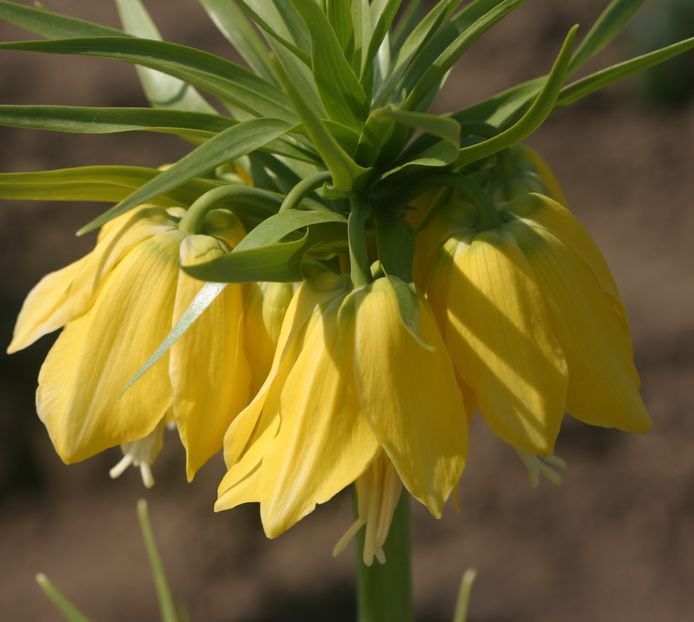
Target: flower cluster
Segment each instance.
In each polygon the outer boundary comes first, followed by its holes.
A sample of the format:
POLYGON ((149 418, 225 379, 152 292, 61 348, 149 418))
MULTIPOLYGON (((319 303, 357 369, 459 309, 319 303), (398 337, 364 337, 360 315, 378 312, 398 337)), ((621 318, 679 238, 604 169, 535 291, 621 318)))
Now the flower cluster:
POLYGON ((586 231, 562 203, 558 185, 536 154, 524 146, 504 155, 505 171, 479 171, 479 193, 446 192, 438 203, 417 200, 409 217, 420 222, 415 248, 415 285, 378 270, 369 283, 356 286, 348 273, 325 270, 299 283, 229 284, 165 356, 124 392, 126 385, 194 299, 202 284, 178 268, 221 257, 244 240, 244 228, 229 210, 208 211, 200 233, 188 233, 184 210, 149 207, 117 218, 104 227, 92 253, 44 279, 33 289, 20 313, 10 351, 21 349, 49 331, 64 328, 40 371, 36 407, 62 460, 74 463, 120 443, 125 456, 113 473, 132 463, 141 468, 146 485, 152 481, 150 466, 161 448, 164 426, 175 426, 186 451, 188 479, 223 445, 228 470, 219 487, 218 510, 258 501, 266 534, 275 537, 352 483, 356 483, 360 511, 349 536, 366 525, 364 562, 383 559, 383 546, 402 487, 438 518, 462 474, 466 460, 469 420, 478 409, 493 432, 525 456, 551 456, 564 412, 590 424, 646 432, 651 424, 639 395, 625 310, 605 262, 586 231))
POLYGON ((216 510, 257 501, 267 535, 277 536, 354 482, 358 517, 335 547, 338 552, 364 528, 363 562, 385 561, 384 543, 403 490, 439 517, 459 482, 466 462, 469 422, 477 411, 499 438, 516 450, 534 478, 564 464, 552 452, 565 413, 589 424, 645 433, 651 424, 640 397, 626 311, 603 257, 571 211, 547 164, 523 142, 558 108, 571 104, 617 80, 694 48, 693 38, 569 81, 622 30, 640 3, 612 0, 576 46, 577 26, 570 29, 547 73, 447 115, 429 112, 455 64, 477 40, 522 4, 522 0, 440 0, 423 14, 424 3, 391 1, 240 0, 200 4, 246 64, 162 40, 140 0, 117 0, 125 32, 5 0, 0 0, 0 19, 47 39, 0 43, 0 49, 104 57, 134 64, 151 108, 0 105, 0 125, 77 133, 148 132, 173 134, 192 146, 187 155, 161 169, 115 165, 0 174, 0 198, 116 203, 80 231, 100 231, 92 253, 45 278, 30 293, 19 316, 9 352, 24 348, 46 333, 62 329, 39 374, 37 410, 60 457, 68 464, 120 445, 124 455, 110 473, 115 478, 131 465, 139 468, 145 485, 153 484, 152 464, 163 446, 166 427, 175 428, 185 450, 187 479, 223 448, 227 471, 219 486, 216 510))

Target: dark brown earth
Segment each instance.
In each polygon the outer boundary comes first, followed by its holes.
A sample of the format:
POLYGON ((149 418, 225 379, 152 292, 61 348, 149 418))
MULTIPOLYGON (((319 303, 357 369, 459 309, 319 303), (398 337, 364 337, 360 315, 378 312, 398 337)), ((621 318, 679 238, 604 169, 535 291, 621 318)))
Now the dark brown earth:
MULTIPOLYGON (((473 425, 469 465, 461 487, 462 510, 439 521, 414 508, 414 572, 418 621, 450 620, 458 582, 464 568, 478 568, 470 618, 474 622, 686 621, 694 619, 694 421, 692 415, 694 383, 694 107, 655 109, 645 105, 640 81, 632 80, 558 114, 529 141, 551 162, 575 211, 603 249, 629 308, 643 395, 656 425, 651 435, 637 437, 566 422, 557 450, 570 464, 563 485, 529 489, 524 469, 511 451, 493 438, 478 420, 473 425)), ((354 619, 352 551, 333 561, 330 548, 352 519, 348 496, 341 496, 274 542, 264 539, 254 506, 216 515, 211 512, 222 463, 210 464, 192 486, 184 482, 182 455, 172 437, 155 471, 159 483, 151 493, 143 491, 134 471, 112 483, 106 470, 120 458, 117 449, 79 465, 64 467, 55 455, 33 408, 33 392, 38 367, 52 340, 46 339, 28 351, 0 359, 0 621, 19 622, 54 620, 57 616, 32 582, 35 572, 44 571, 96 621, 156 620, 157 605, 135 516, 135 500, 147 497, 174 592, 188 604, 193 621, 293 621, 354 619)), ((545 70, 572 22, 587 24, 607 2, 603 0, 531 1, 479 44, 452 77, 441 110, 450 110, 545 70)), ((96 213, 97 206, 2 203, 0 211, 1 339, 6 344, 23 297, 43 274, 87 252, 93 240, 75 238, 72 232, 96 213)), ((144 105, 132 68, 108 62, 3 52, 0 56, 0 102, 99 105, 144 105)), ((158 165, 181 156, 184 147, 168 137, 136 135, 85 137, 0 129, 0 171, 21 171, 99 163, 158 165)), ((193 0, 149 1, 166 37, 224 54, 229 51, 193 0)), ((116 25, 112 3, 55 0, 47 4, 58 10, 116 25)), ((604 62, 624 57, 630 51, 628 37, 604 53, 604 62)), ((19 33, 0 23, 0 39, 20 38, 19 33)))

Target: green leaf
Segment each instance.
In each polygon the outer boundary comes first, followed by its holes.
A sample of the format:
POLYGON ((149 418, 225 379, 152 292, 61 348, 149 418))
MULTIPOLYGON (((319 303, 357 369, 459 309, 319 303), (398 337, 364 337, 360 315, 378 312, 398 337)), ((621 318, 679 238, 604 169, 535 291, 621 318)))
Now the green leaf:
POLYGON ((329 242, 345 238, 345 226, 341 224, 327 223, 311 226, 301 238, 285 242, 275 243, 261 247, 243 250, 236 250, 206 264, 198 264, 194 266, 182 266, 183 270, 192 276, 203 280, 210 279, 226 282, 240 282, 263 281, 290 282, 302 280, 302 263, 306 254, 313 248, 329 242))
POLYGON ((165 42, 128 37, 107 37, 1 43, 0 49, 22 50, 58 54, 104 57, 149 67, 179 78, 225 100, 257 116, 277 118, 293 122, 294 117, 282 92, 251 72, 223 58, 185 46, 165 42))
MULTIPOLYGON (((150 181, 160 174, 159 169, 127 166, 88 166, 84 167, 33 172, 11 173, 0 173, 0 198, 18 200, 79 201, 89 201, 108 202, 119 201, 144 184, 150 181)), ((189 205, 202 194, 219 186, 221 182, 201 179, 192 179, 174 189, 171 189, 149 199, 149 203, 164 207, 189 205)))
POLYGON ((370 66, 392 25, 402 0, 383 0, 379 3, 375 3, 371 6, 373 29, 368 44, 364 51, 360 69, 360 81, 364 84, 364 79, 370 66))
POLYGON ((291 3, 286 0, 235 0, 250 16, 259 28, 289 51, 306 65, 310 65, 310 57, 306 51, 310 46, 310 36, 304 23, 291 3))
POLYGON ((36 8, 0 0, 0 19, 36 34, 53 39, 60 39, 74 37, 114 36, 123 36, 122 31, 86 21, 67 17, 42 8, 36 8))
MULTIPOLYGON (((352 15, 352 2, 346 2, 343 0, 325 0, 325 13, 329 22, 330 23, 339 43, 340 47, 347 58, 350 58, 354 50, 352 15)), ((360 0, 357 4, 362 4, 360 0)))
POLYGON ((368 103, 366 94, 344 53, 336 34, 326 16, 314 0, 291 0, 293 4, 304 19, 310 33, 311 41, 311 66, 323 106, 330 118, 358 130, 360 129, 368 113, 368 103))
POLYGON ((28 106, 0 105, 0 125, 14 127, 72 133, 101 134, 134 131, 145 131, 166 133, 182 136, 194 136, 201 139, 206 139, 236 124, 233 120, 218 115, 172 110, 164 110, 145 108, 106 107, 28 106))
POLYGON ((369 173, 369 169, 358 166, 341 147, 322 121, 316 114, 297 89, 279 61, 275 60, 275 65, 278 76, 282 85, 292 102, 303 123, 304 129, 311 138, 316 148, 333 177, 333 189, 338 192, 353 192, 355 188, 365 177, 369 173))
POLYGON ((346 219, 342 215, 327 209, 305 210, 292 209, 283 211, 266 219, 247 235, 241 241, 232 252, 240 252, 265 246, 279 241, 296 231, 312 225, 328 223, 335 223, 346 224, 346 219))
POLYGON ((563 88, 557 102, 557 107, 567 106, 607 86, 612 83, 661 63, 687 51, 694 49, 694 37, 692 37, 604 69, 570 84, 563 88))
POLYGON ((427 61, 427 68, 421 76, 417 76, 416 82, 412 83, 405 80, 405 88, 412 88, 405 102, 405 107, 409 109, 415 109, 442 81, 448 72, 465 52, 485 33, 508 14, 520 6, 526 0, 504 0, 469 25, 466 20, 452 20, 449 24, 461 33, 445 48, 445 50, 432 61, 427 61))
POLYGON ((459 167, 463 166, 494 154, 503 149, 522 140, 537 129, 551 113, 554 108, 564 79, 568 70, 571 56, 571 49, 578 27, 574 26, 569 32, 552 69, 545 82, 544 86, 527 111, 515 124, 491 138, 475 144, 461 148, 457 163, 459 167))
MULTIPOLYGON (((148 101, 155 107, 196 112, 215 113, 215 109, 193 88, 188 84, 164 73, 144 67, 137 66, 136 70, 148 101)), ((116 0, 116 4, 124 29, 128 34, 148 39, 161 40, 161 35, 140 0, 116 0)))
POLYGON ((572 59, 569 69, 569 73, 573 73, 577 69, 607 46, 614 38, 622 32, 633 15, 643 4, 644 0, 613 0, 605 9, 577 48, 572 59))
POLYGON ((374 116, 389 118, 404 126, 422 131, 427 135, 433 136, 442 139, 419 151, 408 150, 400 159, 400 163, 382 175, 382 179, 408 168, 413 167, 439 167, 448 165, 455 161, 459 154, 460 140, 460 125, 454 120, 449 117, 440 116, 424 113, 405 111, 389 108, 374 111, 374 116))
POLYGON ((80 230, 80 234, 91 231, 119 215, 169 190, 174 189, 191 179, 205 173, 226 162, 231 161, 262 147, 283 135, 289 128, 288 124, 275 119, 258 119, 243 122, 222 132, 197 148, 134 192, 125 199, 80 230))
POLYGON ((40 573, 36 575, 36 582, 44 593, 59 611, 67 622, 89 622, 88 618, 68 599, 64 596, 44 574, 40 573))
POLYGON ((269 51, 241 9, 237 7, 233 0, 200 0, 203 7, 222 34, 229 40, 236 50, 254 71, 270 83, 275 83, 275 78, 267 58, 269 51))

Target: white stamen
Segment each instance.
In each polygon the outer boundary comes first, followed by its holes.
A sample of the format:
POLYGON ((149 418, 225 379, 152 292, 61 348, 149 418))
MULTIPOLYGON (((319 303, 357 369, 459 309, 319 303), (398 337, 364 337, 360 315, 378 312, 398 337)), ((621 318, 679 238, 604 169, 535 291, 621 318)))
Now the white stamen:
POLYGON ((151 468, 149 464, 145 462, 140 462, 139 468, 143 484, 148 489, 154 487, 155 481, 153 477, 151 468))
POLYGON ((339 556, 346 548, 364 524, 364 520, 358 519, 353 522, 353 523, 341 537, 335 545, 332 552, 333 557, 339 556))
POLYGON ((567 469, 567 464, 563 459, 556 455, 540 456, 517 451, 518 456, 527 468, 531 487, 537 487, 542 476, 555 485, 561 484, 562 480, 561 473, 558 471, 567 469))
POLYGON ((122 459, 113 467, 109 470, 109 474, 112 479, 115 479, 121 476, 125 470, 132 464, 133 460, 133 455, 124 455, 122 459))

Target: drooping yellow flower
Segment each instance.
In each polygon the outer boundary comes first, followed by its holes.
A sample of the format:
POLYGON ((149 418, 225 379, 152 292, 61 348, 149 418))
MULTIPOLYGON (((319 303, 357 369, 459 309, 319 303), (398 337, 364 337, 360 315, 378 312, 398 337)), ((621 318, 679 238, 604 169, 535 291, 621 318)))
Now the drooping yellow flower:
MULTIPOLYGON (((466 456, 467 424, 462 397, 455 381, 455 375, 431 311, 423 297, 395 279, 383 278, 353 291, 344 278, 325 273, 302 284, 287 310, 271 372, 253 401, 231 424, 225 440, 225 455, 228 471, 220 485, 216 510, 228 509, 245 502, 259 502, 263 525, 270 538, 280 534, 352 482, 361 481, 360 494, 380 494, 384 487, 366 485, 362 479, 379 460, 386 460, 407 490, 437 517, 463 471, 466 456), (402 323, 397 296, 408 296, 418 322, 419 337, 402 323)), ((379 556, 393 511, 370 512, 362 524, 367 524, 368 561, 379 556)), ((399 488, 390 486, 386 495, 391 505, 399 488)), ((369 503, 378 505, 374 497, 369 503)))
POLYGON ((523 453, 541 455, 551 454, 565 412, 589 424, 637 432, 649 431, 651 423, 638 391, 639 381, 632 359, 632 350, 626 313, 612 276, 593 240, 568 209, 553 199, 542 194, 517 192, 507 201, 486 207, 459 200, 437 211, 422 235, 417 271, 419 282, 424 283, 462 385, 470 388, 482 415, 497 435, 523 453))
MULTIPOLYGON (((179 260, 185 265, 214 258, 228 251, 228 245, 220 238, 204 235, 187 235, 177 227, 182 210, 146 208, 116 219, 104 229, 93 251, 76 262, 45 277, 28 296, 21 310, 9 352, 24 348, 44 334, 64 327, 41 368, 37 393, 37 410, 59 455, 67 463, 77 462, 113 446, 122 445, 126 457, 113 472, 117 475, 129 462, 141 467, 145 483, 152 482, 148 466, 161 448, 161 434, 165 421, 174 421, 187 454, 188 479, 221 447, 223 435, 231 420, 248 402, 249 371, 243 345, 243 302, 240 286, 229 285, 200 318, 149 371, 122 394, 124 387, 159 345, 198 292, 202 284, 179 270, 179 260)), ((230 240, 234 238, 234 227, 227 229, 230 240)))

